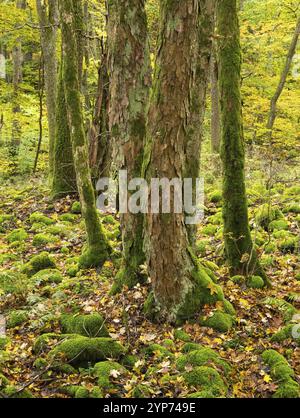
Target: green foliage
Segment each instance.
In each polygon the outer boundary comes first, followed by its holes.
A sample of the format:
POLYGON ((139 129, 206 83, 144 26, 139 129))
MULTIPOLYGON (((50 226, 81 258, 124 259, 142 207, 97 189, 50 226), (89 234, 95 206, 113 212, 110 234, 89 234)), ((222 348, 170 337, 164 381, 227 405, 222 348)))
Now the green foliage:
POLYGON ((10 311, 7 321, 7 328, 9 329, 14 328, 21 325, 25 322, 26 322, 28 318, 28 313, 25 311, 21 310, 17 310, 15 311, 10 311))
POLYGON ((46 269, 40 271, 34 275, 31 279, 31 283, 35 285, 36 286, 44 286, 52 283, 57 284, 62 282, 63 278, 62 274, 57 270, 55 269, 46 269))

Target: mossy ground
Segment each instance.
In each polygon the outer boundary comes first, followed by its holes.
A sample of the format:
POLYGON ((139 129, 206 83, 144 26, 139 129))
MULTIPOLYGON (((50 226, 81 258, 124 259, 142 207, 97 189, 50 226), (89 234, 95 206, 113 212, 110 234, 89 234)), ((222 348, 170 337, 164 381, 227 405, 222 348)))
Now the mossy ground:
MULTIPOLYGON (((149 285, 145 284, 115 295, 110 294, 114 278, 120 268, 121 257, 117 218, 102 216, 104 227, 114 252, 111 260, 106 261, 102 268, 81 270, 79 261, 84 243, 84 226, 79 213, 70 213, 74 202, 71 198, 56 201, 55 205, 47 199, 48 191, 42 184, 37 183, 22 193, 22 200, 15 197, 21 195, 16 187, 0 188, 0 259, 0 310, 7 320, 15 315, 15 311, 25 312, 18 325, 7 330, 8 340, 0 348, 0 380, 6 383, 0 391, 12 395, 38 373, 44 370, 42 380, 34 380, 30 390, 33 397, 101 397, 106 396, 135 397, 262 397, 287 396, 296 388, 289 380, 282 389, 277 386, 277 374, 283 372, 279 367, 273 373, 260 357, 265 349, 275 349, 287 359, 292 371, 283 371, 285 375, 299 381, 298 341, 292 337, 293 317, 300 307, 297 297, 290 299, 290 294, 299 295, 299 268, 297 254, 293 248, 281 250, 280 240, 297 236, 296 213, 284 211, 285 200, 275 197, 278 205, 288 226, 273 224, 269 232, 259 226, 259 253, 273 256, 273 261, 266 266, 266 270, 274 285, 272 289, 248 288, 248 277, 230 278, 223 258, 222 237, 221 202, 206 201, 206 216, 202 226, 213 225, 203 232, 200 225, 197 238, 197 257, 204 262, 204 267, 214 271, 215 280, 208 290, 212 303, 205 305, 199 314, 175 328, 166 324, 154 324, 146 319, 142 308, 149 292, 149 285), (58 353, 63 343, 63 349, 71 347, 74 356, 74 340, 93 345, 95 334, 79 320, 77 325, 64 328, 60 319, 66 314, 76 318, 101 315, 105 321, 105 326, 111 338, 125 347, 126 353, 115 361, 126 371, 120 374, 115 366, 109 379, 109 385, 101 389, 93 369, 99 358, 84 354, 78 363, 71 365, 58 353), (230 328, 224 327, 217 329, 202 326, 200 318, 209 318, 217 312, 237 318, 230 328), (12 247, 7 238, 10 233, 21 228, 28 234, 25 240, 12 247), (35 247, 32 242, 38 233, 60 238, 55 242, 44 243, 42 247, 35 247), (222 288, 227 302, 215 299, 215 291, 222 288), (55 364, 48 368, 54 350, 55 364), (33 258, 44 253, 43 261, 33 258), (205 383, 200 376, 207 376, 205 383), (11 207, 16 208, 10 216, 11 207)), ((264 201, 257 192, 250 211, 251 220, 264 201)), ((217 188, 214 184, 207 193, 211 194, 217 188)), ((100 363, 112 360, 102 356, 100 363)), ((23 392, 24 397, 30 397, 28 390, 23 392)), ((296 195, 285 196, 296 201, 296 195)))

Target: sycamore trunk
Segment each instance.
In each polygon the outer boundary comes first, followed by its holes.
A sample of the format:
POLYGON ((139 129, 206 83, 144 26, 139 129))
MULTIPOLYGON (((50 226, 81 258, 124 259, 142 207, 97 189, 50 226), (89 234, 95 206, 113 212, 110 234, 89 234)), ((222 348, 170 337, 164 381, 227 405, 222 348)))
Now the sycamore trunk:
POLYGON ((94 192, 89 165, 87 141, 84 129, 84 121, 81 101, 79 77, 77 38, 76 11, 72 0, 65 0, 61 4, 62 40, 63 50, 63 82, 66 102, 68 126, 70 131, 72 148, 76 173, 78 191, 79 191, 83 220, 84 218, 87 235, 87 247, 80 260, 80 264, 84 267, 100 266, 105 262, 109 255, 110 249, 100 223, 97 212, 94 192))
MULTIPOLYGON (((186 149, 191 146, 199 150, 199 137, 194 128, 195 121, 202 119, 198 114, 204 110, 195 108, 200 100, 194 101, 195 75, 199 68, 198 54, 194 51, 198 42, 200 52, 206 47, 207 39, 203 45, 198 33, 207 22, 202 18, 203 9, 201 9, 202 2, 191 0, 170 2, 161 0, 161 21, 160 36, 153 90, 149 115, 149 125, 147 137, 147 150, 144 161, 144 168, 147 178, 166 178, 170 180, 174 178, 181 178, 187 173, 196 177, 198 170, 199 158, 198 151, 191 162, 193 167, 188 168, 189 161, 186 149)), ((153 289, 145 308, 147 312, 153 314, 157 319, 171 321, 184 320, 194 315, 204 304, 224 301, 222 289, 215 284, 193 254, 186 226, 184 213, 176 213, 164 214, 147 214, 145 236, 145 249, 147 254, 148 270, 153 289)), ((171 207, 173 207, 174 197, 171 192, 171 207)))

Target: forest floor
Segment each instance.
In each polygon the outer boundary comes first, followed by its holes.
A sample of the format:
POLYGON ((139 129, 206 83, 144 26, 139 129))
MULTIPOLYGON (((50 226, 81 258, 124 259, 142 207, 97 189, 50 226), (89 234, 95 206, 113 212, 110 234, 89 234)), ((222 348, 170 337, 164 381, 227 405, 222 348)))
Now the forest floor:
MULTIPOLYGON (((178 329, 166 324, 153 324, 144 315, 143 306, 150 285, 138 286, 131 290, 126 289, 120 294, 110 296, 110 290, 119 265, 121 248, 117 218, 102 215, 102 221, 115 251, 114 257, 100 270, 78 270, 78 259, 84 242, 84 227, 80 214, 71 213, 74 200, 66 198, 54 203, 49 200, 49 192, 42 182, 32 179, 26 186, 7 184, 0 187, 0 330, 0 395, 6 397, 186 397, 200 392, 205 396, 201 385, 192 383, 184 377, 195 365, 185 352, 198 349, 203 352, 203 346, 214 350, 216 358, 210 353, 205 361, 202 356, 195 366, 210 366, 220 373, 224 384, 216 396, 233 397, 272 397, 286 377, 280 376, 261 355, 266 349, 274 349, 285 357, 293 370, 287 373, 292 381, 300 383, 300 355, 299 340, 292 337, 293 318, 300 307, 300 269, 299 262, 300 188, 292 185, 272 190, 272 203, 267 212, 273 222, 272 227, 266 228, 266 209, 259 185, 249 190, 250 212, 254 238, 273 287, 269 289, 250 288, 238 279, 231 281, 222 256, 221 193, 211 185, 207 193, 205 222, 199 227, 198 256, 214 263, 215 272, 227 298, 236 310, 236 324, 229 330, 224 332, 201 326, 197 317, 178 329), (125 367, 112 362, 110 368, 97 374, 92 361, 83 367, 52 367, 48 352, 60 343, 60 337, 63 333, 60 318, 66 313, 91 315, 96 312, 102 315, 111 338, 122 344, 130 355, 120 361, 125 367), (58 272, 55 277, 48 269, 46 275, 24 276, 24 266, 34 255, 47 251, 58 272), (37 348, 37 337, 48 333, 53 333, 37 348), (4 339, 4 322, 8 328, 4 339), (277 334, 281 329, 290 331, 277 334), (189 341, 199 345, 188 345, 189 341), (223 374, 222 367, 229 372, 223 374)), ((209 316, 211 307, 204 307, 204 314, 209 316)), ((68 362, 62 358, 62 365, 68 362)))

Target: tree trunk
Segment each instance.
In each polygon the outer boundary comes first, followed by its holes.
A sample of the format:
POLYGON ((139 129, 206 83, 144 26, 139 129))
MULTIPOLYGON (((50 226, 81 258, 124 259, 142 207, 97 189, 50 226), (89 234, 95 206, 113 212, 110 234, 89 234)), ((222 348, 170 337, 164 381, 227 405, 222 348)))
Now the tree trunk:
MULTIPOLYGON (((21 124, 19 118, 21 110, 20 103, 19 86, 22 81, 22 69, 23 59, 21 38, 17 38, 14 46, 12 51, 13 71, 13 84, 12 107, 12 114, 13 112, 12 125, 11 142, 9 145, 9 171, 13 174, 17 174, 18 170, 18 158, 22 132, 21 128, 21 124)), ((23 0, 16 0, 16 7, 19 9, 26 9, 26 2, 23 0)))
POLYGON ((299 38, 300 30, 300 17, 298 20, 286 59, 285 65, 281 75, 279 83, 275 93, 271 100, 271 103, 269 117, 267 125, 267 129, 270 130, 270 140, 272 137, 272 132, 274 125, 276 117, 277 103, 281 95, 285 85, 288 75, 290 71, 294 55, 295 55, 297 44, 299 38))
POLYGON ((89 166, 87 142, 84 127, 84 121, 80 93, 80 85, 78 59, 77 55, 78 51, 77 25, 78 19, 76 16, 78 9, 73 5, 77 4, 77 0, 64 0, 60 5, 62 29, 63 63, 63 82, 66 101, 67 117, 70 133, 79 194, 82 210, 82 215, 85 222, 87 237, 87 246, 80 259, 81 266, 87 268, 95 266, 100 266, 105 262, 109 255, 110 249, 99 220, 89 166))
POLYGON ((55 139, 54 148, 53 168, 52 185, 52 196, 54 199, 63 197, 69 194, 73 194, 77 192, 76 179, 70 134, 68 123, 66 117, 66 113, 67 113, 63 79, 63 65, 64 57, 62 52, 61 54, 61 58, 57 90, 56 107, 55 139))
POLYGON ((108 177, 109 175, 111 162, 110 159, 110 145, 109 122, 109 116, 108 112, 109 104, 109 79, 107 65, 107 56, 106 45, 102 47, 102 54, 100 66, 98 72, 98 80, 97 95, 92 123, 89 132, 90 165, 91 168, 93 181, 96 182, 100 177, 108 177))
MULTIPOLYGON (((143 150, 146 128, 146 111, 151 80, 150 59, 147 32, 147 23, 145 9, 145 1, 111 0, 109 5, 108 40, 110 84, 110 99, 109 118, 113 155, 113 171, 128 170, 128 181, 134 178, 141 177, 141 169, 143 157, 143 150)), ((140 279, 140 267, 145 261, 143 249, 143 214, 120 213, 123 249, 123 265, 116 279, 117 283, 116 287, 121 287, 122 283, 132 288, 140 279)))
POLYGON ((47 110, 48 119, 49 141, 49 169, 50 177, 51 179, 53 174, 54 156, 55 133, 56 115, 56 99, 57 95, 56 91, 57 87, 57 63, 56 52, 57 36, 58 14, 58 7, 57 0, 45 0, 47 1, 37 0, 36 3, 39 20, 40 28, 41 46, 43 55, 44 69, 45 90, 47 110))
MULTIPOLYGON (((166 179, 182 178, 189 171, 186 150, 190 142, 194 143, 194 131, 191 116, 195 110, 192 102, 196 71, 198 68, 194 46, 201 41, 199 34, 199 20, 202 2, 191 0, 170 2, 161 0, 161 27, 153 90, 149 114, 149 125, 144 167, 148 181, 152 178, 166 179)), ((215 285, 195 257, 189 241, 184 213, 153 214, 149 213, 146 218, 145 247, 147 252, 148 270, 153 290, 145 307, 147 312, 153 314, 157 319, 171 321, 184 320, 194 315, 204 304, 225 300, 220 286, 215 285), (211 287, 215 290, 210 292, 211 287)), ((171 207, 174 207, 174 194, 171 193, 171 207)), ((199 51, 206 46, 199 43, 199 51)), ((190 169, 195 173, 199 169, 194 167, 190 169)))
POLYGON ((221 154, 223 165, 223 205, 224 235, 226 256, 232 275, 242 274, 247 276, 254 274, 261 276, 267 285, 268 280, 260 264, 252 242, 249 225, 245 180, 245 156, 243 132, 241 90, 241 58, 240 35, 237 6, 237 0, 219 0, 218 15, 217 19, 219 46, 219 84, 222 127, 222 139, 221 154))
POLYGON ((216 46, 214 41, 212 48, 211 71, 211 148, 213 153, 219 154, 220 150, 221 139, 220 118, 219 100, 218 77, 218 66, 216 54, 216 46))

